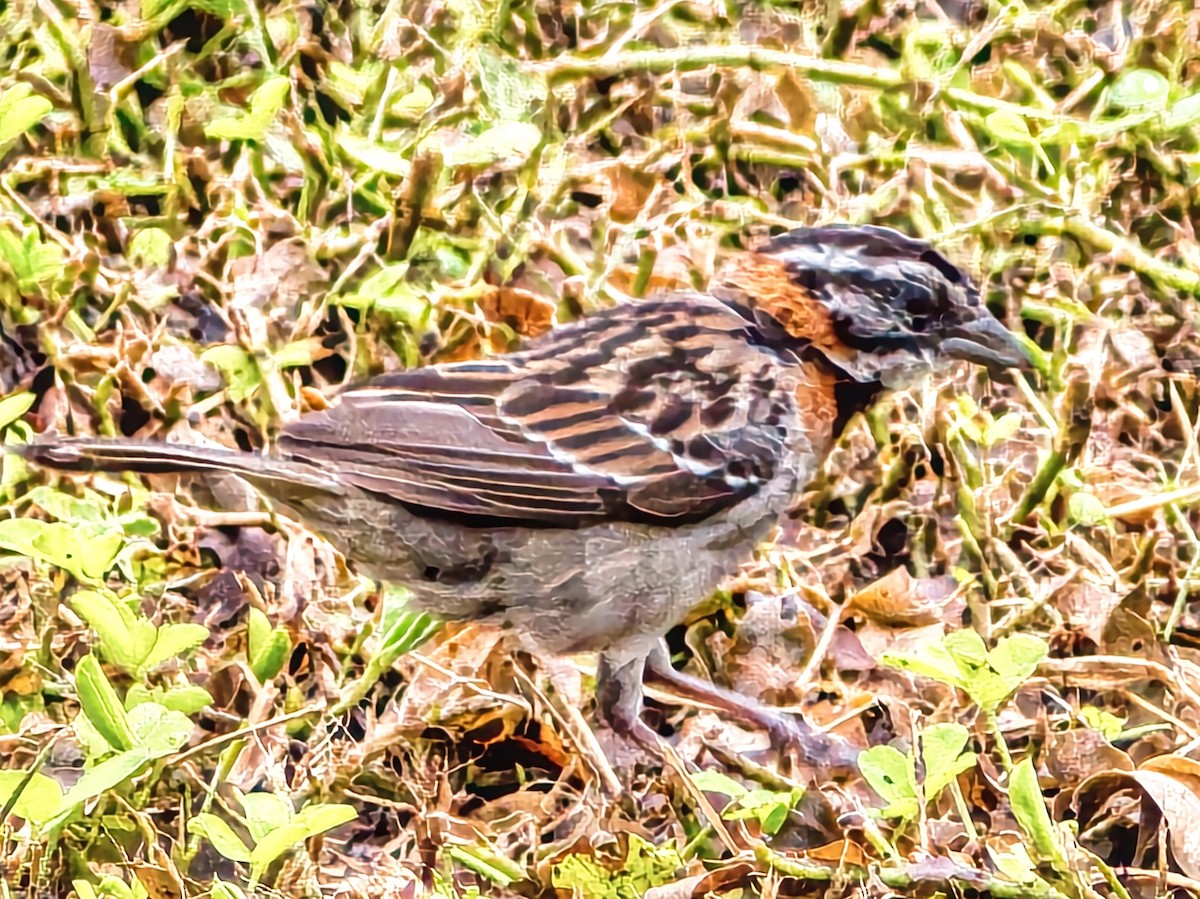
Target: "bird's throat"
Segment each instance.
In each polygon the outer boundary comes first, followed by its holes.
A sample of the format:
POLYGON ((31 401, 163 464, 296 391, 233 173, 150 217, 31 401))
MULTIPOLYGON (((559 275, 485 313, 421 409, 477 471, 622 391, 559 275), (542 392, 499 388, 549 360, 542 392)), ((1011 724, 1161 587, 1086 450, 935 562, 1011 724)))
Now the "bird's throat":
POLYGON ((880 381, 859 382, 851 378, 842 378, 835 382, 834 397, 836 412, 832 430, 832 438, 835 443, 841 436, 845 428, 856 413, 866 411, 886 388, 880 381))

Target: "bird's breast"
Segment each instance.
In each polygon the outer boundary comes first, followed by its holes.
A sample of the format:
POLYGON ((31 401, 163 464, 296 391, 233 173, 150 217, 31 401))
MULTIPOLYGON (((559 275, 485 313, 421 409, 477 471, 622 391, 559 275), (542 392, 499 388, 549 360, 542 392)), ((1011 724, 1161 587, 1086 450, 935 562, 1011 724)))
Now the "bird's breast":
POLYGON ((815 366, 796 366, 789 369, 778 386, 786 395, 791 414, 788 419, 786 451, 788 465, 795 473, 798 482, 796 489, 801 489, 815 475, 832 446, 839 412, 834 377, 815 366))

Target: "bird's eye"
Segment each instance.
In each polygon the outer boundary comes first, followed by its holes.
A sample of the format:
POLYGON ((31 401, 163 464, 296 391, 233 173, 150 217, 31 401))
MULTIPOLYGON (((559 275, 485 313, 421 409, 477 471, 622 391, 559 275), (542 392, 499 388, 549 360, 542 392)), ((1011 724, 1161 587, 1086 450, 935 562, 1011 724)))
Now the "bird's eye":
POLYGON ((915 317, 928 317, 934 314, 936 310, 936 304, 933 296, 925 290, 912 290, 906 298, 905 309, 915 317))
POLYGON ((918 299, 908 305, 908 311, 916 317, 927 318, 933 311, 933 304, 926 299, 918 299))

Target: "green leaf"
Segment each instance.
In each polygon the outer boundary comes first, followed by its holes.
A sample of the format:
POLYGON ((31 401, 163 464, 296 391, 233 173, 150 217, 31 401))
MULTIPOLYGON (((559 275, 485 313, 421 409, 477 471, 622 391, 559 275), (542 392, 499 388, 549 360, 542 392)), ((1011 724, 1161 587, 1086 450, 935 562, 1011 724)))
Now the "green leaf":
POLYGON ((403 157, 399 147, 392 147, 343 131, 336 138, 337 146, 351 159, 373 172, 380 172, 400 178, 407 178, 411 170, 411 163, 403 157))
POLYGON ((159 702, 166 708, 190 716, 213 704, 214 700, 210 693, 202 687, 188 684, 172 686, 160 697, 159 702))
POLYGON ((249 655, 252 661, 269 643, 272 630, 272 625, 266 614, 259 609, 253 606, 249 608, 248 619, 248 635, 247 635, 249 655))
POLYGON ((974 766, 977 758, 973 752, 963 752, 969 738, 967 727, 957 723, 938 723, 924 729, 921 734, 922 759, 925 772, 923 788, 926 802, 934 798, 961 773, 974 766))
POLYGON ((302 809, 291 822, 273 830, 254 846, 250 859, 253 871, 262 872, 275 860, 307 839, 355 819, 357 815, 352 806, 339 804, 316 804, 302 809))
POLYGON ((352 805, 338 803, 315 803, 306 806, 299 811, 292 822, 305 828, 307 837, 315 836, 357 819, 357 811, 352 805))
POLYGON ((39 123, 53 108, 51 101, 39 95, 35 95, 32 85, 23 82, 19 82, 0 93, 0 155, 4 154, 23 135, 39 123))
POLYGON ((240 795, 239 800, 245 812, 247 827, 256 845, 269 833, 292 822, 294 817, 291 801, 275 793, 261 791, 240 795))
MULTIPOLYGON (((324 67, 325 81, 322 88, 337 98, 340 104, 354 108, 360 107, 382 75, 381 60, 367 58, 358 62, 359 69, 335 60, 328 61, 324 67)), ((287 42, 291 43, 298 36, 298 32, 287 35, 287 42)))
POLYGON ((291 341, 273 354, 274 363, 282 369, 311 365, 314 360, 314 351, 320 347, 320 341, 312 338, 306 338, 301 340, 291 341))
POLYGON ((884 654, 884 661, 921 674, 926 674, 963 689, 980 708, 989 713, 995 711, 1033 672, 1046 654, 1047 648, 1044 641, 1030 635, 1018 635, 999 641, 995 649, 988 653, 981 638, 972 630, 959 630, 947 635, 940 642, 921 646, 912 654, 884 654), (947 674, 952 666, 958 670, 957 678, 947 674), (931 659, 937 662, 936 666, 928 663, 931 659))
POLYGON ((389 111, 401 119, 419 119, 433 104, 435 99, 433 92, 424 83, 418 83, 413 89, 398 97, 390 104, 389 111))
MULTIPOLYGON (((1013 883, 1024 884, 1044 883, 1037 874, 1036 866, 1030 857, 1025 845, 1020 842, 1011 842, 1006 852, 1001 852, 994 848, 989 847, 989 855, 998 872, 1013 883)), ((1048 890, 1043 892, 1047 895, 1051 895, 1048 890)))
POLYGON ((1010 637, 1002 638, 988 655, 988 663, 1000 676, 1014 683, 1014 689, 1032 675, 1048 653, 1048 646, 1043 639, 1035 635, 1018 633, 1010 637))
POLYGON ((95 656, 89 653, 80 660, 75 669, 76 690, 82 711, 93 728, 116 750, 130 750, 139 743, 123 705, 95 656))
POLYGON ((128 536, 149 538, 157 536, 160 530, 160 526, 158 521, 138 511, 133 511, 119 516, 118 521, 122 528, 128 536))
POLYGON ((1094 706, 1085 706, 1080 710, 1079 717, 1088 726, 1100 732, 1105 739, 1110 741, 1120 737, 1124 730, 1124 726, 1127 719, 1118 716, 1094 706))
MULTIPOLYGON (((478 243, 470 238, 453 236, 444 232, 421 226, 413 239, 410 251, 410 258, 421 259, 431 256, 437 263, 442 277, 448 280, 458 280, 466 277, 472 266, 473 253, 479 249, 478 243)), ((465 294, 459 293, 460 298, 465 298, 465 294)))
POLYGON ((669 845, 657 847, 640 837, 630 834, 627 856, 615 872, 584 855, 569 855, 552 869, 552 886, 573 896, 582 896, 591 899, 621 899, 643 895, 650 888, 675 881, 679 870, 684 864, 677 850, 669 845))
POLYGON ((251 863, 251 850, 236 832, 222 819, 212 813, 201 813, 189 820, 187 826, 189 833, 196 834, 208 840, 220 855, 234 862, 251 863))
POLYGON ((249 617, 248 654, 253 672, 260 683, 267 683, 275 678, 283 668, 291 651, 291 641, 288 632, 282 628, 272 629, 266 615, 256 608, 251 608, 249 617))
POLYGON ((984 121, 984 127, 997 142, 1008 146, 1027 147, 1036 145, 1037 141, 1032 135, 1024 117, 1013 112, 1001 110, 989 114, 984 121))
POLYGON ((402 587, 385 585, 384 590, 380 624, 381 633, 379 651, 393 659, 417 648, 441 629, 442 622, 427 614, 408 609, 411 593, 402 587))
POLYGON ((520 121, 528 119, 532 107, 544 103, 548 93, 544 80, 531 74, 519 65, 515 59, 498 53, 485 45, 478 50, 478 57, 481 85, 490 107, 501 121, 520 121))
POLYGON ((139 745, 151 760, 165 757, 181 749, 186 743, 194 728, 192 721, 184 714, 178 711, 169 709, 155 702, 150 702, 137 705, 129 711, 128 716, 131 727, 135 734, 139 745))
POLYGON ((982 638, 976 631, 968 629, 953 631, 944 638, 943 643, 946 650, 956 662, 962 675, 985 666, 988 662, 988 653, 986 645, 982 638))
POLYGON ((115 874, 108 874, 100 877, 97 888, 102 899, 147 899, 148 894, 141 882, 134 877, 133 881, 134 887, 132 887, 115 874))
POLYGON ((726 812, 721 816, 733 819, 742 818, 753 818, 757 820, 763 832, 769 835, 775 835, 786 822, 790 810, 803 795, 803 790, 782 792, 762 788, 748 791, 736 801, 738 808, 726 812))
POLYGON ((140 17, 144 20, 154 19, 165 13, 169 14, 172 18, 189 5, 187 0, 140 0, 140 17))
POLYGON ((165 689, 158 687, 152 689, 140 684, 134 684, 126 693, 124 705, 127 711, 146 703, 156 703, 164 708, 190 716, 212 704, 213 698, 203 687, 190 684, 178 684, 165 689))
POLYGON ((12 809, 12 814, 27 819, 40 829, 63 810, 63 790, 56 780, 40 772, 31 773, 21 770, 0 770, 0 806, 7 804, 19 788, 20 793, 12 809))
POLYGON ((229 344, 223 344, 210 347, 199 356, 202 361, 220 370, 226 382, 229 398, 235 402, 241 402, 253 394, 263 382, 260 369, 252 356, 240 347, 229 344))
POLYGON ((191 0, 190 5, 202 11, 228 22, 237 16, 245 16, 247 12, 247 5, 245 0, 191 0))
POLYGON ((26 495, 29 500, 58 521, 69 524, 96 524, 109 521, 108 506, 110 502, 107 498, 103 499, 89 491, 82 496, 69 495, 58 489, 47 486, 38 486, 26 495))
POLYGON ((24 391, 7 396, 0 401, 0 429, 6 427, 23 416, 31 407, 36 398, 35 393, 24 391))
POLYGON ((410 267, 406 262, 386 265, 363 280, 353 292, 333 299, 335 304, 363 310, 373 309, 405 324, 414 331, 423 330, 432 310, 426 291, 406 280, 410 267))
POLYGON ((77 895, 78 899, 102 899, 91 882, 84 880, 77 879, 72 881, 72 885, 77 895))
POLYGON ((1068 503, 1068 516, 1071 522, 1087 527, 1104 525, 1110 521, 1107 508, 1101 499, 1090 492, 1081 490, 1071 493, 1068 503))
POLYGON ((210 899, 247 899, 246 894, 237 885, 217 879, 213 881, 209 894, 210 899))
POLYGON ((509 859, 492 850, 486 845, 477 844, 472 846, 449 846, 450 858, 475 874, 486 879, 497 886, 506 887, 525 878, 525 873, 509 859))
POLYGON ((28 518, 0 519, 0 549, 8 550, 63 569, 83 582, 95 583, 109 570, 124 542, 124 535, 117 529, 108 524, 86 525, 74 525, 28 518))
POLYGON ((246 111, 216 118, 205 126, 206 137, 218 140, 244 140, 263 141, 276 116, 282 108, 290 87, 290 79, 283 76, 275 76, 267 80, 254 91, 249 100, 249 107, 246 111))
POLYGON ((715 793, 733 798, 738 798, 747 794, 747 788, 722 772, 712 769, 705 769, 692 774, 692 779, 696 786, 703 791, 715 793))
POLYGON ((1011 412, 1003 415, 999 418, 988 422, 983 432, 981 443, 987 447, 992 447, 1009 439, 1017 433, 1021 425, 1021 416, 1017 413, 1011 412))
POLYGON ((960 689, 965 687, 960 666, 953 656, 949 653, 942 641, 934 641, 917 646, 912 652, 884 652, 880 660, 885 664, 905 670, 917 675, 927 677, 960 689))
POLYGON ((915 773, 913 759, 892 746, 872 746, 859 755, 858 764, 860 771, 870 787, 888 803, 881 813, 885 817, 909 819, 916 817, 918 810, 915 773))
POLYGON ((300 153, 294 145, 290 133, 280 124, 272 123, 262 141, 262 145, 267 155, 285 169, 293 173, 313 175, 309 170, 305 156, 300 153))
POLYGON ((775 834, 787 820, 788 812, 803 795, 803 790, 787 791, 778 791, 763 789, 750 790, 721 772, 709 769, 693 774, 694 783, 701 789, 730 797, 736 801, 722 812, 722 817, 733 819, 752 818, 758 820, 764 833, 775 834))
POLYGON ((786 822, 791 806, 788 802, 773 801, 758 806, 754 811, 763 832, 769 835, 776 835, 786 822))
POLYGON ((1174 103, 1167 112, 1163 113, 1162 124, 1165 129, 1174 131, 1190 127, 1200 121, 1200 92, 1183 98, 1174 103))
POLYGON ((191 623, 169 623, 157 628, 157 636, 152 649, 145 658, 140 667, 142 673, 149 671, 165 661, 172 659, 204 643, 208 639, 209 630, 202 625, 191 623))
POLYGON ((135 614, 126 602, 110 594, 85 589, 73 595, 70 600, 72 608, 99 637, 99 652, 106 659, 129 673, 137 671, 155 643, 157 636, 156 629, 150 621, 135 614))
POLYGON ((57 243, 43 242, 38 232, 31 228, 18 234, 10 227, 0 227, 0 261, 9 267, 17 278, 19 291, 24 294, 36 292, 45 285, 52 283, 62 275, 64 268, 64 251, 57 243))
POLYGON ((1032 761, 1025 758, 1014 767, 1010 778, 1009 797, 1013 814, 1032 847, 1034 857, 1040 861, 1049 862, 1059 873, 1071 871, 1065 848, 1048 812, 1032 761))
POLYGON ((154 227, 149 227, 136 231, 130 241, 128 256, 134 263, 146 266, 166 267, 169 263, 173 242, 169 233, 163 229, 154 227))
POLYGON ((542 140, 542 132, 537 126, 527 122, 509 121, 500 123, 486 130, 459 146, 445 150, 445 164, 452 167, 467 166, 485 167, 500 162, 516 165, 521 163, 532 154, 542 140))
POLYGON ((149 754, 140 747, 119 753, 87 770, 66 794, 63 800, 63 808, 67 809, 88 801, 124 783, 143 769, 150 760, 149 754))
POLYGON ((1164 108, 1169 100, 1170 84, 1167 78, 1159 72, 1148 69, 1128 69, 1121 72, 1109 90, 1108 97, 1109 105, 1122 110, 1139 110, 1164 108))

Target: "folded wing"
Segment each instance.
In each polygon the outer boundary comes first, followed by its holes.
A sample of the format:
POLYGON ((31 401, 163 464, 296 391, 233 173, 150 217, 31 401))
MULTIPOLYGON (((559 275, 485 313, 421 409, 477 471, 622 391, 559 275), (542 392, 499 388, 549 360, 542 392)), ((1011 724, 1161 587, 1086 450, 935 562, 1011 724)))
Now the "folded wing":
POLYGON ((341 481, 401 503, 418 514, 487 526, 579 527, 607 520, 641 521, 666 526, 701 520, 753 493, 776 473, 786 434, 786 414, 775 392, 775 368, 744 340, 745 321, 726 307, 706 298, 689 297, 617 308, 555 332, 526 351, 498 360, 444 365, 386 376, 346 393, 328 410, 303 416, 281 434, 280 449, 288 456, 335 474, 341 481))

